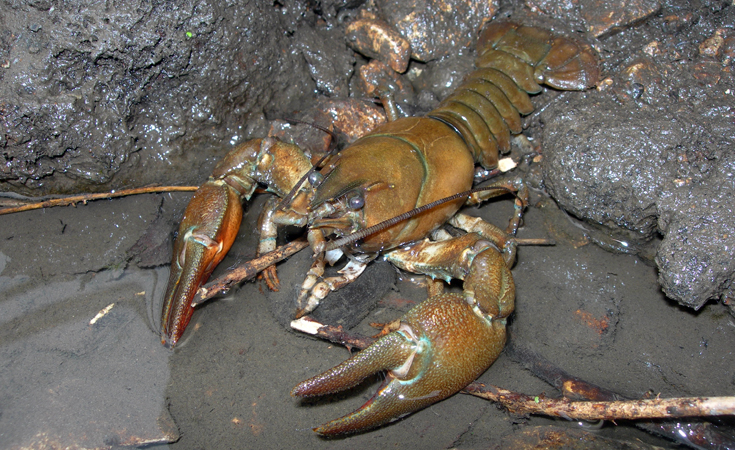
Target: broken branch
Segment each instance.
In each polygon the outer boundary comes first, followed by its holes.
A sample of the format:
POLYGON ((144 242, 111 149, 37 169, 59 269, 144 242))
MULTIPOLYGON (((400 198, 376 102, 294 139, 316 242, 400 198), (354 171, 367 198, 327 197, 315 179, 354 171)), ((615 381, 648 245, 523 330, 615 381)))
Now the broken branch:
POLYGON ((30 203, 19 206, 0 208, 0 215, 50 207, 71 205, 75 207, 77 203, 81 202, 85 204, 89 201, 102 199, 106 199, 146 193, 174 192, 181 191, 196 191, 199 186, 151 186, 147 187, 119 190, 103 193, 83 194, 46 200, 38 202, 30 203))
MULTIPOLYGON (((629 400, 618 394, 580 379, 571 375, 536 353, 518 343, 516 339, 511 339, 509 344, 506 348, 506 352, 513 359, 521 363, 536 376, 550 384, 562 392, 563 396, 572 400, 585 400, 606 401, 629 400)), ((735 448, 735 442, 732 437, 720 431, 710 423, 697 420, 689 423, 684 423, 678 420, 638 420, 635 426, 650 433, 667 438, 686 446, 701 449, 712 449, 735 448)))
POLYGON ((513 392, 500 388, 475 382, 465 388, 463 392, 500 403, 511 412, 521 414, 540 414, 568 419, 593 421, 600 420, 626 420, 718 416, 735 414, 735 397, 684 397, 680 398, 607 401, 572 401, 568 399, 554 399, 537 396, 533 397, 513 392))
MULTIPOLYGON (((466 387, 463 392, 500 403, 511 412, 522 414, 538 414, 569 419, 594 421, 601 420, 628 420, 735 415, 735 397, 691 397, 660 399, 597 401, 573 401, 565 398, 553 399, 542 396, 530 396, 510 391, 494 386, 474 382, 466 387)), ((291 322, 291 327, 295 329, 347 347, 363 349, 372 343, 374 339, 346 332, 342 328, 322 324, 308 316, 291 322)))
POLYGON ((351 348, 364 349, 375 341, 375 339, 344 331, 341 326, 324 325, 308 316, 306 316, 292 321, 290 325, 294 329, 346 347, 351 348))
POLYGON ((306 239, 298 239, 276 249, 259 257, 242 264, 225 275, 214 280, 199 288, 197 295, 192 303, 193 307, 198 305, 212 298, 220 292, 228 290, 238 283, 253 277, 258 273, 270 266, 296 253, 309 245, 306 239))

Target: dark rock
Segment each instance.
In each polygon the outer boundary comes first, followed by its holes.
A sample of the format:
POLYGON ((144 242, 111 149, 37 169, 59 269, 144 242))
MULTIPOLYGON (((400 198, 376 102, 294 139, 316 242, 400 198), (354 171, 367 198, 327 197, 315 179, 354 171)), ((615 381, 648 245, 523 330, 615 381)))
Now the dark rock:
POLYGON ((248 116, 263 111, 274 116, 295 108, 302 100, 313 95, 314 87, 303 57, 288 34, 289 16, 302 20, 311 13, 291 7, 258 2, 224 5, 215 2, 190 0, 142 5, 122 3, 111 7, 104 3, 79 1, 65 2, 62 8, 22 1, 5 3, 0 18, 0 99, 0 125, 3 137, 0 170, 0 189, 38 193, 102 189, 101 185, 112 182, 112 186, 202 180, 199 172, 185 173, 184 167, 194 156, 183 153, 210 146, 222 147, 234 137, 242 139, 242 128, 248 116))
POLYGON ((660 213, 658 226, 666 236, 658 250, 656 261, 659 268, 659 281, 667 296, 695 309, 700 309, 709 298, 722 298, 723 303, 730 291, 735 273, 735 201, 735 158, 730 150, 716 162, 717 168, 707 181, 663 192, 657 203, 660 213))
POLYGON ((639 23, 657 12, 660 8, 659 2, 650 0, 623 0, 611 1, 587 0, 580 2, 581 14, 587 24, 587 31, 594 36, 600 38, 622 30, 635 24, 639 23))
POLYGON ((370 18, 364 18, 351 23, 346 30, 346 38, 349 45, 358 52, 370 58, 377 59, 388 65, 396 72, 401 73, 405 72, 408 66, 410 54, 410 44, 393 28, 384 21, 370 18))
POLYGON ((411 46, 412 58, 424 62, 450 55, 474 43, 477 33, 484 23, 492 19, 497 9, 497 1, 433 0, 414 0, 410 1, 378 0, 376 3, 379 11, 386 21, 395 27, 404 38, 408 40, 411 46))
POLYGON ((311 78, 315 81, 317 89, 321 94, 332 97, 347 97, 349 92, 348 87, 348 80, 352 74, 355 61, 352 52, 348 50, 342 31, 338 29, 326 29, 325 27, 313 28, 309 26, 303 26, 297 30, 296 38, 308 65, 311 78))
MULTIPOLYGON (((661 285, 668 296, 697 310, 709 299, 726 295, 735 271, 735 230, 731 219, 735 189, 732 150, 735 139, 734 111, 732 107, 735 79, 719 54, 728 34, 723 27, 735 19, 732 8, 703 16, 676 35, 667 34, 675 11, 662 11, 664 19, 653 22, 638 33, 614 37, 599 44, 610 55, 602 65, 608 65, 611 76, 600 83, 600 91, 558 102, 541 113, 540 119, 544 126, 544 171, 546 188, 562 206, 577 217, 615 229, 623 229, 644 240, 659 232, 665 236, 656 257, 661 285), (639 47, 618 66, 609 66, 617 57, 617 48, 639 47)), ((699 11, 676 9, 676 17, 703 14, 699 11)))

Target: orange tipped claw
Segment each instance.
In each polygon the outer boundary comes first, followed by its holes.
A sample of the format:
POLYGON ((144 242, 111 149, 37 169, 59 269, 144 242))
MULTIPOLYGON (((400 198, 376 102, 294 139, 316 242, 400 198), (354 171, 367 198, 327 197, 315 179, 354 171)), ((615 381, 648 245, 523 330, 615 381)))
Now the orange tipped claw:
POLYGON ((388 370, 386 379, 372 398, 355 412, 314 429, 317 433, 328 436, 358 432, 393 421, 452 395, 460 390, 484 372, 498 356, 505 343, 505 319, 494 319, 479 313, 458 294, 442 294, 430 298, 407 313, 402 320, 399 330, 390 333, 350 359, 326 372, 303 382, 293 389, 292 395, 302 397, 329 394, 353 387, 366 377, 378 371, 388 370))
POLYGON ((231 246, 239 228, 242 216, 242 208, 239 195, 233 188, 221 181, 210 180, 197 190, 187 208, 179 228, 178 236, 175 242, 170 275, 162 312, 162 342, 166 347, 173 348, 183 334, 193 314, 192 300, 200 286, 207 281, 213 270, 222 260, 231 246))
POLYGON ((264 280, 266 284, 270 291, 274 292, 278 292, 280 288, 280 281, 277 274, 277 270, 275 265, 272 265, 263 270, 258 276, 258 280, 264 280))

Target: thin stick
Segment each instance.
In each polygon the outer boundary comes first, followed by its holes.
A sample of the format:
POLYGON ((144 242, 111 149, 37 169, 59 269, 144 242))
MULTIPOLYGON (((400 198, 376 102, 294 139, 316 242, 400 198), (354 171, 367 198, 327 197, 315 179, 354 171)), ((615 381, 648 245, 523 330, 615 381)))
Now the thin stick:
POLYGON ((89 201, 93 200, 106 199, 125 196, 147 193, 172 192, 183 191, 196 191, 199 186, 152 186, 148 187, 120 190, 104 193, 83 194, 31 203, 15 207, 0 208, 0 215, 50 207, 71 205, 75 207, 77 203, 81 202, 85 204, 89 201))
POLYGON ((512 238, 511 240, 515 242, 515 243, 519 245, 530 246, 550 246, 557 245, 553 239, 541 238, 512 238))
POLYGON ((345 332, 341 326, 324 325, 308 316, 293 320, 290 325, 294 329, 349 348, 363 349, 373 343, 376 339, 359 335, 353 333, 345 332))
MULTIPOLYGON (((681 398, 607 401, 572 401, 568 399, 552 399, 541 396, 530 396, 510 391, 497 387, 474 382, 469 385, 462 391, 482 398, 500 403, 511 412, 522 414, 538 414, 569 419, 597 421, 598 420, 625 420, 735 415, 735 397, 687 397, 681 398)), ((340 327, 324 325, 307 316, 291 322, 292 328, 350 348, 365 348, 375 340, 346 332, 340 327)))
POLYGON ((513 359, 522 364, 534 375, 560 391, 564 397, 574 400, 615 401, 628 399, 616 393, 573 376, 555 365, 538 354, 518 343, 512 336, 504 351, 513 359))
POLYGON ((196 306, 212 298, 220 292, 228 290, 233 286, 238 283, 253 277, 266 268, 296 253, 309 245, 306 239, 302 238, 291 242, 259 257, 242 264, 223 276, 216 279, 199 288, 197 295, 191 305, 196 306))
POLYGON ((519 414, 539 414, 577 420, 626 420, 735 415, 735 397, 687 397, 663 399, 659 398, 653 399, 614 401, 573 401, 566 399, 554 399, 537 396, 533 397, 513 392, 500 388, 475 382, 466 387, 463 391, 476 396, 500 403, 510 411, 519 414))
MULTIPOLYGON (((513 359, 522 364, 536 376, 550 384, 562 392, 563 397, 573 400, 615 401, 628 399, 614 392, 587 382, 571 375, 536 353, 518 343, 516 339, 511 338, 510 343, 506 347, 506 353, 513 359)), ((667 438, 686 446, 701 449, 718 449, 735 448, 735 442, 733 438, 721 432, 709 422, 699 420, 687 423, 677 420, 641 420, 636 422, 635 426, 647 432, 667 438)))

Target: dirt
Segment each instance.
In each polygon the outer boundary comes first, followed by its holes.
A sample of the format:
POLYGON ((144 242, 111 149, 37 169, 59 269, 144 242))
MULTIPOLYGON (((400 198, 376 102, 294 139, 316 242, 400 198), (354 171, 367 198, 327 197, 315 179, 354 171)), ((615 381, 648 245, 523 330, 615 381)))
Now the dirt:
MULTIPOLYGON (((0 336, 2 387, 1 443, 3 447, 40 442, 41 435, 90 449, 117 443, 170 440, 173 422, 181 437, 171 448, 311 448, 374 447, 387 444, 407 448, 483 448, 528 426, 553 422, 560 426, 579 427, 571 422, 510 415, 489 402, 460 394, 384 428, 349 438, 325 441, 314 434, 310 428, 355 409, 365 401, 379 382, 377 378, 344 394, 307 402, 298 401, 287 394, 295 384, 347 358, 346 349, 289 331, 272 312, 271 297, 261 283, 248 283, 198 310, 181 345, 173 353, 163 350, 155 330, 167 269, 97 269, 73 276, 60 270, 70 262, 95 258, 98 252, 86 245, 98 237, 79 232, 67 237, 60 224, 105 235, 115 233, 121 224, 103 216, 108 207, 152 222, 161 201, 182 204, 190 194, 151 196, 156 201, 116 200, 2 217, 0 286, 5 330, 0 336), (41 230, 56 227, 31 246, 16 230, 41 230), (64 247, 64 260, 44 262, 49 248, 64 247), (23 261, 34 258, 42 275, 30 271, 23 261), (90 326, 93 317, 114 302, 112 309, 90 326)), ((729 395, 735 387, 732 352, 735 347, 735 321, 722 304, 710 303, 695 314, 664 298, 656 282, 656 269, 632 255, 612 254, 584 240, 584 234, 539 197, 529 210, 521 237, 556 237, 557 245, 549 247, 522 247, 513 273, 517 286, 516 311, 509 324, 513 342, 529 347, 576 376, 634 398, 651 393, 667 396, 729 395)), ((394 283, 354 331, 375 334, 367 322, 389 322, 427 295, 411 274, 396 274, 394 283)), ((479 380, 528 394, 556 393, 504 353, 479 380)), ((598 433, 624 440, 640 440, 666 447, 672 445, 626 425, 605 424, 598 433)), ((237 244, 218 271, 251 257, 255 236, 245 227, 237 244)), ((283 286, 299 283, 310 258, 300 257, 286 263, 280 268, 283 286)), ((512 211, 507 199, 476 210, 502 224, 512 211)), ((385 267, 374 266, 364 276, 385 280, 385 267)), ((125 234, 137 236, 146 225, 130 223, 125 234)), ((252 223, 258 210, 259 199, 245 217, 252 223)))
MULTIPOLYGON (((249 282, 200 308, 175 352, 164 350, 157 333, 161 299, 168 274, 171 234, 191 194, 177 193, 98 201, 83 205, 0 216, 0 303, 3 325, 0 344, 0 448, 112 448, 155 443, 177 449, 222 448, 450 448, 471 449, 490 448, 540 424, 590 431, 590 424, 513 415, 484 400, 460 394, 380 429, 343 439, 325 440, 315 435, 310 428, 354 410, 370 397, 380 380, 379 376, 343 394, 305 402, 288 395, 294 385, 348 358, 348 350, 287 329, 289 306, 260 283, 249 282)), ((731 395, 735 387, 735 319, 723 302, 703 302, 697 311, 681 306, 663 294, 654 257, 662 236, 636 243, 572 218, 541 190, 535 192, 519 236, 555 238, 555 246, 521 247, 513 273, 517 288, 516 310, 509 323, 512 343, 533 349, 571 374, 630 397, 731 395), (600 242, 635 245, 634 253, 609 252, 592 242, 600 242)), ((135 180, 169 180, 186 165, 195 167, 180 180, 201 181, 227 146, 205 153, 215 143, 266 132, 272 116, 293 108, 275 76, 254 99, 243 94, 214 99, 211 93, 191 97, 189 87, 204 78, 221 85, 236 70, 224 60, 205 62, 211 70, 176 78, 148 77, 162 66, 150 63, 143 40, 128 48, 141 64, 139 70, 148 94, 134 90, 96 100, 95 107, 110 111, 92 132, 88 107, 63 95, 88 95, 86 83, 68 85, 69 92, 50 92, 66 102, 52 107, 74 111, 66 124, 56 110, 43 114, 52 104, 37 104, 21 91, 12 114, 2 110, 6 134, 0 144, 7 151, 15 142, 24 142, 23 150, 66 148, 59 141, 111 135, 110 160, 82 162, 94 179, 70 177, 69 171, 84 175, 84 168, 62 169, 58 192, 79 186, 100 186, 117 160, 126 168, 111 177, 122 185, 135 180), (56 123, 36 147, 23 140, 22 117, 41 117, 56 123), (123 116, 132 114, 134 127, 115 128, 123 116)), ((351 88, 349 60, 366 63, 341 43, 333 53, 324 43, 340 41, 333 28, 353 15, 351 2, 321 3, 276 2, 256 29, 266 43, 274 29, 286 30, 293 43, 276 71, 303 80, 294 89, 304 95, 339 95, 351 88)), ((354 309, 335 297, 350 316, 340 319, 361 334, 376 334, 368 322, 389 322, 427 296, 420 277, 400 273, 385 263, 368 268, 354 309), (387 293, 378 295, 371 283, 387 293)), ((246 36, 230 16, 252 24, 247 3, 238 13, 205 2, 178 9, 144 4, 127 18, 119 8, 115 13, 144 29, 155 29, 156 16, 190 25, 198 16, 197 42, 228 51, 230 45, 245 45, 246 36)), ((471 51, 449 59, 412 64, 416 95, 413 110, 428 110, 472 64, 471 51)), ((82 5, 62 11, 51 2, 4 3, 3 27, 20 26, 23 37, 42 37, 52 29, 39 17, 60 17, 59 28, 84 16, 82 5)), ((504 353, 479 380, 530 395, 558 393, 504 353)), ((265 198, 259 195, 249 207, 237 242, 215 274, 253 257, 257 239, 252 227, 265 198)), ((686 17, 694 7, 664 3, 651 28, 683 27, 689 34, 711 36, 717 26, 686 17)), ((670 448, 677 445, 621 422, 602 424, 596 435, 670 448)), ((3 185, 32 187, 50 182, 44 167, 72 160, 40 150, 39 165, 5 169, 30 171, 3 185)), ((649 41, 651 29, 628 24, 610 26, 605 39, 620 39, 620 51, 636 52, 649 41)), ((279 267, 284 293, 301 282, 310 258, 306 250, 279 267)), ((537 101, 571 112, 557 120, 562 124, 579 109, 576 102, 599 94, 544 94, 537 101)), ((513 210, 507 198, 467 211, 503 226, 513 210)), ((200 48, 166 33, 153 49, 168 49, 160 64, 174 64, 180 49, 200 48)), ((549 2, 528 2, 525 6, 568 15, 572 29, 586 24, 582 6, 570 11, 549 2)), ((106 41, 93 31, 96 21, 87 21, 86 35, 95 48, 76 56, 73 66, 100 62, 92 57, 106 41)), ((551 147, 550 120, 533 116, 529 133, 551 147)), ((521 4, 502 3, 499 16, 529 15, 521 4)), ((688 196, 655 198, 663 205, 685 206, 692 201, 688 196)), ((19 37, 10 46, 7 33, 0 37, 0 51, 17 52, 19 37)), ((670 213, 646 222, 649 230, 680 216, 670 213)), ((708 170, 703 159, 686 174, 707 178, 708 170)), ((545 178, 537 164, 528 177, 539 188, 545 178)), ((725 433, 735 434, 732 418, 714 421, 725 433)), ((731 130, 721 117, 703 131, 731 130)), ((265 66, 247 66, 236 78, 241 81, 265 66)), ((732 6, 714 2, 705 6, 731 15, 732 6)), ((54 55, 54 46, 43 44, 35 54, 54 55)), ((604 67, 617 67, 626 56, 616 54, 604 67)), ((701 213, 686 230, 703 230, 701 213)), ((727 150, 718 149, 716 162, 730 161, 727 150)), ((32 87, 47 86, 46 80, 31 80, 32 87)), ((640 97, 627 106, 640 109, 640 97)), ((41 69, 37 77, 55 77, 41 69)), ((8 87, 8 71, 0 81, 8 87)))
MULTIPOLYGON (((260 2, 224 3, 209 1, 99 3, 81 0, 69 2, 41 1, 3 1, 0 17, 0 123, 2 127, 0 185, 4 189, 33 195, 104 190, 117 187, 155 183, 195 183, 208 173, 189 170, 198 148, 209 148, 210 158, 222 157, 222 143, 248 138, 250 130, 242 125, 265 114, 280 116, 313 97, 316 88, 298 43, 308 48, 308 39, 288 37, 300 34, 296 22, 316 17, 305 3, 297 2, 276 5, 260 2)), ((341 61, 350 59, 345 47, 341 61)))

